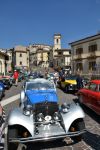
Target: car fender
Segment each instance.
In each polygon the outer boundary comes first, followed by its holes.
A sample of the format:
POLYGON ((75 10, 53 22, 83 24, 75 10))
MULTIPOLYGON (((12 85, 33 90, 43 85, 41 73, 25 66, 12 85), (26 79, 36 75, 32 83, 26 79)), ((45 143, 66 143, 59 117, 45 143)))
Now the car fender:
POLYGON ((21 103, 23 103, 25 99, 25 91, 23 91, 25 90, 21 91, 20 96, 21 103))
POLYGON ((29 131, 32 136, 34 136, 34 124, 33 117, 34 119, 33 115, 27 116, 25 116, 20 108, 15 108, 15 109, 11 111, 8 117, 8 126, 19 125, 23 126, 24 127, 29 131))
POLYGON ((80 106, 78 105, 80 104, 76 104, 72 103, 70 106, 70 109, 69 107, 68 112, 64 113, 62 112, 61 114, 63 121, 66 132, 67 133, 68 132, 71 125, 75 120, 79 119, 83 119, 85 116, 84 112, 80 106))

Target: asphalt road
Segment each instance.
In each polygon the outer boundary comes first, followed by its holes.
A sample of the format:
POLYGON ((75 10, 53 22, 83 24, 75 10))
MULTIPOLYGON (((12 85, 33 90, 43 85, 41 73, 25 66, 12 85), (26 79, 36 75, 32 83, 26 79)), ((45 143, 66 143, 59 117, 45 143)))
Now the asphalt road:
MULTIPOLYGON (((84 137, 82 141, 78 143, 71 143, 71 139, 70 138, 66 138, 65 141, 61 142, 63 141, 46 142, 42 143, 36 143, 28 145, 28 150, 100 150, 100 117, 95 114, 94 112, 89 109, 85 107, 82 107, 84 111, 86 116, 85 117, 85 123, 87 130, 87 131, 84 135, 84 137)), ((64 102, 70 103, 73 102, 77 102, 77 96, 76 96, 72 94, 67 94, 62 91, 63 90, 57 89, 57 91, 59 98, 59 104, 63 103, 64 102)), ((6 91, 6 94, 4 98, 2 99, 5 100, 7 98, 17 94, 21 91, 22 85, 22 83, 18 83, 18 85, 17 87, 13 86, 11 89, 6 91)), ((14 101, 16 102, 10 103, 8 105, 4 106, 6 113, 8 116, 8 112, 15 107, 19 105, 19 100, 14 101)))

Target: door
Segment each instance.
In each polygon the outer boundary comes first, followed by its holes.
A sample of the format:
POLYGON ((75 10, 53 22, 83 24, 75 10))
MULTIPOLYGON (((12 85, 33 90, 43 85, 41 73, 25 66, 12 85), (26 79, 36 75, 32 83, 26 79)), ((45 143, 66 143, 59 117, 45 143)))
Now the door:
POLYGON ((92 110, 96 112, 96 113, 100 115, 100 87, 99 83, 96 87, 96 90, 94 91, 92 91, 91 96, 91 106, 92 110))

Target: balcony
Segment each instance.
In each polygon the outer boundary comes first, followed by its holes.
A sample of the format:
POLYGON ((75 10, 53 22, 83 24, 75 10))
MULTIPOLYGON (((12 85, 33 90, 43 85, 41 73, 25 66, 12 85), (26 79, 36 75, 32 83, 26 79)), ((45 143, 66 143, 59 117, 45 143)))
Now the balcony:
POLYGON ((96 56, 96 52, 95 51, 93 52, 89 52, 87 58, 90 59, 98 57, 96 56))
POLYGON ((78 55, 74 55, 73 58, 74 60, 78 60, 82 59, 82 54, 76 54, 78 55))

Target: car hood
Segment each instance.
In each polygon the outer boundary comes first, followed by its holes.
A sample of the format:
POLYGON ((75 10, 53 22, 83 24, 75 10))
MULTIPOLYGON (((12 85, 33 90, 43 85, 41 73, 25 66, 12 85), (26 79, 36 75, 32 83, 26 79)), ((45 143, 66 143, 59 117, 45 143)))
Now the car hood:
POLYGON ((75 84, 76 86, 76 80, 65 80, 65 82, 71 84, 75 84))
POLYGON ((26 95, 28 99, 28 101, 32 104, 34 104, 39 103, 47 101, 48 102, 57 102, 58 100, 57 95, 55 91, 51 91, 50 89, 50 91, 46 90, 42 90, 38 91, 39 90, 32 91, 34 90, 28 90, 27 92, 26 90, 26 95))

